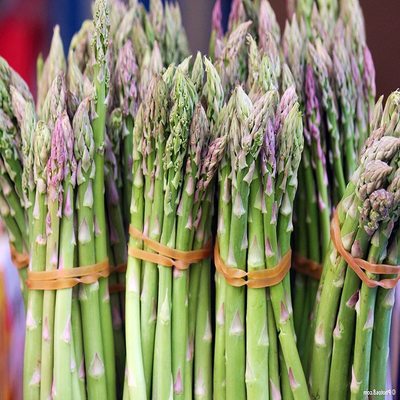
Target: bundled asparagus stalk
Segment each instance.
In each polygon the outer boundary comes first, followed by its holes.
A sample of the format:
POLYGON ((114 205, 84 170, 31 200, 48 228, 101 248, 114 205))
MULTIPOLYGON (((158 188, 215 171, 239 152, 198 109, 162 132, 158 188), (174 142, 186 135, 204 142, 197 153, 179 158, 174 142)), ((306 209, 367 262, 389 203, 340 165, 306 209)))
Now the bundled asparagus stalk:
MULTIPOLYGON (((376 340, 381 339, 383 344, 388 342, 388 313, 391 309, 389 286, 385 286, 387 279, 377 283, 381 278, 378 274, 365 273, 361 283, 358 272, 348 267, 351 261, 331 243, 325 263, 326 273, 320 288, 320 298, 316 318, 316 328, 312 351, 311 374, 311 388, 313 396, 320 398, 351 396, 351 398, 363 398, 364 391, 374 388, 371 384, 379 382, 380 388, 385 385, 385 369, 377 371, 370 369, 371 358, 381 365, 385 365, 386 347, 371 346, 376 331, 376 340), (378 326, 374 324, 374 316, 387 321, 378 326), (378 291, 380 291, 379 302, 375 305, 378 291), (379 284, 383 284, 383 288, 376 289, 379 284)), ((374 126, 378 128, 371 135, 361 156, 361 163, 346 189, 344 196, 338 207, 338 228, 344 248, 353 257, 365 259, 370 263, 379 264, 385 260, 389 244, 396 241, 399 200, 398 199, 398 157, 400 144, 397 133, 399 120, 398 94, 396 91, 388 98, 383 115, 379 110, 382 103, 378 102, 375 114, 374 126)), ((396 257, 391 253, 389 262, 396 261, 396 257)))

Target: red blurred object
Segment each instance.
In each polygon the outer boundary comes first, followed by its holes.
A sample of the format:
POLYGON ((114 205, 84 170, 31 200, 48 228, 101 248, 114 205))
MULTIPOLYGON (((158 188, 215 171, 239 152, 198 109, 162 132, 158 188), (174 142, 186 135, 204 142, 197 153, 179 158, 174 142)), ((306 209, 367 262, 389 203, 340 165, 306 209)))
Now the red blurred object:
POLYGON ((46 0, 14 0, 11 2, 4 2, 0 8, 0 15, 2 16, 0 20, 0 55, 5 58, 8 62, 26 81, 33 90, 35 86, 35 70, 37 54, 45 47, 47 27, 46 22, 47 13, 45 12, 46 8, 46 0))

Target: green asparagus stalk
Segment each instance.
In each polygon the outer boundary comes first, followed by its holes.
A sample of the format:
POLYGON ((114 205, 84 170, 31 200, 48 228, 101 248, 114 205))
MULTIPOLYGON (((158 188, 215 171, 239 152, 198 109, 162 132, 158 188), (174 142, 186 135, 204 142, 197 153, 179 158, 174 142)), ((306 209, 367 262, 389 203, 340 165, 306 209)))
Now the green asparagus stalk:
MULTIPOLYGON (((196 220, 198 206, 194 206, 195 196, 195 187, 200 174, 200 168, 202 149, 209 133, 209 125, 203 108, 199 102, 194 110, 188 141, 188 151, 185 169, 185 176, 183 180, 183 188, 178 208, 176 249, 187 251, 192 249, 192 231, 195 218, 196 220)), ((172 368, 174 383, 174 394, 176 398, 184 398, 186 389, 184 383, 188 334, 188 281, 189 275, 188 271, 180 271, 175 269, 173 275, 172 300, 172 368)))
POLYGON ((41 118, 45 118, 43 113, 45 100, 52 84, 55 78, 60 74, 66 72, 66 63, 62 41, 60 35, 60 30, 58 25, 55 25, 49 54, 43 65, 42 72, 38 78, 37 87, 38 85, 38 92, 36 105, 37 113, 41 118))
MULTIPOLYGON (((252 171, 256 157, 251 151, 252 141, 247 120, 252 109, 252 104, 250 100, 241 88, 237 86, 231 98, 232 106, 230 133, 228 145, 228 156, 232 165, 232 193, 232 211, 229 228, 230 232, 228 256, 226 260, 227 265, 245 270, 246 263, 248 203, 252 171)), ((227 285, 225 289, 225 336, 226 346, 225 350, 226 368, 226 395, 227 399, 236 398, 245 398, 245 329, 245 288, 237 288, 227 285)))
MULTIPOLYGON (((395 289, 385 289, 379 288, 377 296, 374 323, 377 328, 373 331, 370 376, 370 380, 369 387, 379 390, 385 390, 386 386, 387 364, 389 356, 389 346, 391 319, 394 302, 395 289)), ((398 248, 400 235, 397 227, 397 232, 394 236, 388 250, 387 263, 390 265, 399 265, 399 253, 398 248)))
MULTIPOLYGON (((248 288, 247 293, 246 324, 246 388, 247 396, 253 398, 268 398, 269 394, 268 348, 269 344, 268 333, 268 317, 266 293, 262 290, 248 288)), ((247 268, 249 272, 265 268, 264 239, 264 230, 262 212, 262 195, 263 191, 261 177, 257 171, 261 169, 257 162, 250 189, 249 218, 249 245, 247 259, 247 268)), ((254 105, 256 118, 253 130, 259 130, 263 136, 267 130, 271 136, 273 129, 273 113, 277 104, 278 96, 276 92, 272 91, 259 98, 254 105)))
MULTIPOLYGON (((225 353, 226 346, 225 331, 226 288, 227 284, 223 276, 216 274, 216 292, 215 309, 216 313, 215 330, 214 369, 214 377, 213 381, 214 387, 214 397, 221 399, 226 399, 226 376, 225 353)), ((221 259, 225 262, 228 258, 228 250, 230 238, 230 226, 232 205, 230 171, 230 164, 228 158, 224 157, 222 160, 218 175, 218 185, 219 189, 218 204, 218 214, 217 237, 221 259)), ((231 99, 229 104, 221 110, 220 117, 223 122, 220 130, 225 134, 229 134, 230 126, 230 114, 234 106, 234 101, 231 99)))
MULTIPOLYGON (((212 352, 213 338, 211 320, 211 267, 210 260, 204 260, 198 265, 201 269, 200 274, 198 285, 198 294, 195 327, 193 350, 194 385, 194 398, 199 399, 211 399, 213 395, 212 378, 213 374, 212 365, 212 352)), ((211 237, 207 236, 212 232, 208 229, 212 216, 210 213, 211 199, 209 195, 204 201, 203 206, 201 211, 202 217, 196 232, 196 237, 194 243, 194 248, 204 247, 211 237)), ((191 265, 191 273, 195 265, 191 265)), ((210 195, 213 190, 209 190, 210 195)), ((190 389, 186 388, 187 392, 190 389)))
MULTIPOLYGON (((67 114, 63 113, 56 121, 53 133, 52 132, 51 151, 47 169, 47 207, 48 211, 46 219, 46 261, 45 270, 50 271, 58 269, 59 265, 59 254, 60 228, 63 205, 63 182, 66 169, 65 165, 67 153, 66 148, 65 137, 71 134, 71 128, 67 114)), ((41 399, 46 399, 52 396, 54 357, 54 328, 55 306, 55 290, 44 291, 43 298, 42 332, 41 391, 40 393, 41 399)), ((69 388, 72 386, 69 381, 69 388)))
MULTIPOLYGON (((50 132, 46 125, 43 121, 39 121, 35 131, 33 143, 34 165, 34 179, 36 186, 35 202, 33 208, 33 225, 31 242, 31 259, 29 268, 33 271, 44 271, 46 260, 46 214, 47 166, 50 150, 50 132)), ((42 310, 43 304, 43 292, 33 290, 28 292, 28 299, 26 317, 26 332, 24 362, 24 398, 29 399, 39 399, 41 379, 40 371, 41 365, 42 310)))
MULTIPOLYGON (((94 143, 95 147, 94 159, 95 165, 95 174, 93 184, 93 195, 94 199, 93 203, 95 231, 95 251, 96 263, 101 262, 107 259, 107 232, 105 212, 104 185, 104 144, 105 128, 106 106, 105 102, 109 83, 109 73, 107 65, 107 59, 109 28, 109 9, 107 0, 96 0, 94 7, 94 21, 95 31, 93 39, 93 46, 96 62, 94 67, 95 104, 96 114, 92 122, 94 143)), ((116 394, 115 385, 115 363, 111 313, 107 279, 101 278, 99 281, 99 291, 101 326, 103 340, 104 362, 107 384, 107 398, 111 400, 115 398, 116 394)))
MULTIPOLYGON (((173 105, 169 117, 170 135, 167 140, 164 158, 164 168, 166 178, 164 184, 164 211, 163 224, 160 242, 174 249, 177 242, 175 222, 175 216, 183 183, 182 168, 187 149, 187 144, 189 133, 189 126, 192 116, 196 95, 194 86, 179 69, 175 73, 172 92, 173 105)), ((171 314, 172 292, 172 274, 169 268, 159 266, 158 306, 155 342, 155 348, 162 347, 165 351, 155 353, 155 367, 153 375, 153 385, 154 395, 161 398, 167 398, 173 389, 172 372, 172 359, 171 314)))
MULTIPOLYGON (((159 241, 162 229, 163 212, 163 200, 164 170, 163 161, 166 139, 168 137, 167 124, 167 88, 162 78, 154 78, 150 85, 146 105, 146 127, 144 138, 147 159, 146 164, 146 172, 145 195, 147 200, 146 205, 151 211, 144 226, 149 237, 153 240, 159 241)), ((152 378, 156 321, 157 287, 157 270, 155 264, 144 261, 143 266, 143 285, 141 297, 141 321, 142 343, 146 383, 148 396, 150 396, 152 378)))
MULTIPOLYGON (((112 259, 111 265, 118 266, 124 265, 127 259, 126 238, 122 210, 120 204, 120 199, 117 187, 116 181, 118 177, 118 169, 116 157, 113 152, 112 145, 108 134, 105 139, 105 193, 107 208, 110 260, 112 259)), ((123 380, 125 365, 125 345, 124 330, 122 314, 122 303, 125 299, 117 293, 111 293, 111 305, 113 321, 114 341, 116 360, 116 367, 118 395, 123 386, 123 380)), ((121 280, 122 285, 125 280, 119 278, 118 274, 114 274, 108 278, 110 285, 116 284, 121 280)))
MULTIPOLYGON (((127 385, 126 397, 129 398, 147 399, 147 386, 151 384, 145 380, 144 360, 142 350, 142 342, 140 318, 141 317, 140 306, 141 276, 141 268, 142 264, 140 260, 133 257, 129 256, 128 261, 126 277, 126 350, 127 358, 126 379, 125 381, 127 385)), ((138 111, 135 125, 133 133, 133 168, 132 172, 133 178, 133 183, 130 213, 131 211, 131 225, 138 230, 143 231, 144 203, 144 182, 142 170, 142 165, 143 159, 142 152, 143 106, 140 106, 138 111)), ((129 240, 129 247, 142 249, 142 242, 131 237, 129 240)))
MULTIPOLYGON (((73 121, 73 126, 75 138, 74 147, 74 153, 77 163, 77 204, 78 244, 79 266, 94 265, 96 261, 95 244, 93 239, 95 235, 94 210, 94 196, 93 181, 95 173, 94 157, 95 147, 93 135, 89 117, 89 99, 85 99, 79 107, 73 121)), ((81 285, 79 295, 82 317, 82 330, 88 398, 103 396, 107 391, 107 386, 105 372, 105 365, 103 337, 100 315, 100 304, 99 281, 89 285, 81 285)))
POLYGON ((341 158, 340 147, 340 140, 337 122, 337 113, 338 113, 334 95, 329 77, 329 70, 331 67, 332 62, 328 53, 319 40, 317 40, 315 45, 309 44, 308 48, 310 59, 312 63, 316 77, 322 90, 322 103, 326 114, 328 130, 330 139, 330 146, 332 153, 332 159, 331 164, 334 175, 334 187, 338 194, 339 200, 342 196, 345 189, 345 182, 344 171, 341 158))
MULTIPOLYGON (((76 371, 73 371, 73 382, 74 398, 86 399, 87 395, 86 389, 85 370, 84 360, 83 339, 82 334, 83 330, 82 328, 81 311, 79 303, 79 287, 74 287, 72 294, 72 306, 71 316, 72 334, 74 357, 76 371), (77 375, 78 381, 78 387, 76 391, 76 381, 75 374, 77 375)), ((76 259, 75 264, 77 264, 77 252, 75 252, 75 257, 76 259)))
POLYGON ((129 216, 130 200, 132 192, 132 179, 130 171, 132 170, 132 140, 134 119, 137 112, 138 104, 138 90, 137 86, 138 76, 138 68, 131 41, 129 39, 121 49, 119 54, 116 66, 116 88, 120 97, 119 101, 124 118, 123 127, 123 139, 122 144, 123 152, 122 173, 123 187, 122 185, 123 197, 123 208, 125 221, 129 221, 129 216))
MULTIPOLYGON (((54 325, 54 373, 53 394, 55 398, 70 399, 74 398, 72 390, 72 379, 73 369, 76 369, 76 359, 73 344, 72 315, 72 288, 58 290, 56 294, 54 325)), ((63 175, 64 180, 62 194, 63 194, 61 215, 59 247, 59 252, 58 269, 69 269, 74 267, 76 242, 75 237, 74 214, 74 191, 76 175, 76 164, 74 154, 74 134, 68 118, 65 113, 62 118, 62 122, 64 146, 61 150, 65 152, 64 170, 63 175)), ((59 157, 56 162, 61 163, 59 157)))

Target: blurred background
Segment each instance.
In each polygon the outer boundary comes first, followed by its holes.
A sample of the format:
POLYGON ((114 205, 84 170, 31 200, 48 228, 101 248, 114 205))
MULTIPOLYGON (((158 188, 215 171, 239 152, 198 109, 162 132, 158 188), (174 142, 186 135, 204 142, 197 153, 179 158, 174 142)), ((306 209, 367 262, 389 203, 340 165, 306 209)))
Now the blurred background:
MULTIPOLYGON (((6 58, 14 69, 18 71, 30 85, 31 89, 35 91, 35 69, 37 56, 41 51, 45 57, 48 50, 54 24, 59 24, 65 48, 68 48, 71 37, 79 28, 84 19, 90 17, 91 0, 0 0, 0 55, 6 58)), ((400 42, 399 38, 400 28, 398 17, 400 13, 400 0, 395 0, 362 0, 361 3, 365 14, 368 42, 372 52, 377 72, 377 93, 386 95, 391 91, 399 87, 400 42)), ((181 6, 184 22, 192 51, 200 50, 207 53, 210 30, 211 12, 215 0, 178 0, 181 6)), ((286 15, 285 0, 269 0, 283 28, 286 15)), ((229 10, 231 0, 223 0, 223 9, 226 17, 229 10)), ((144 4, 148 5, 148 0, 144 0, 144 4)))

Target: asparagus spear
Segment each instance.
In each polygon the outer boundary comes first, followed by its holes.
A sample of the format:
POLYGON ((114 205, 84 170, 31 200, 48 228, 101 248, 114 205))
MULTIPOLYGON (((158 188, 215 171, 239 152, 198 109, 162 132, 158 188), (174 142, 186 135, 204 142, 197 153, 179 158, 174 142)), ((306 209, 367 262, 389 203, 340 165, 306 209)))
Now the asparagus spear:
MULTIPOLYGON (((146 127, 143 146, 146 150, 146 174, 145 195, 147 199, 146 206, 152 210, 144 226, 150 238, 159 242, 162 229, 163 211, 163 200, 164 170, 163 161, 166 140, 168 136, 167 125, 167 88, 162 78, 155 78, 151 82, 146 103, 145 121, 146 127)), ((149 397, 151 392, 151 380, 153 367, 156 320, 157 288, 157 273, 156 266, 149 262, 143 262, 143 286, 141 296, 141 321, 142 343, 147 391, 149 397)))
MULTIPOLYGON (((60 225, 63 206, 63 181, 66 168, 65 165, 67 153, 66 148, 65 137, 70 133, 71 129, 68 116, 64 112, 56 121, 51 142, 51 150, 47 168, 47 198, 46 237, 46 265, 45 270, 49 271, 57 269, 59 265, 59 241, 60 225)), ((42 334, 41 390, 40 395, 42 399, 46 399, 52 396, 53 374, 54 348, 54 321, 55 299, 55 291, 44 291, 43 300, 43 314, 42 319, 43 323, 42 334)))
MULTIPOLYGON (((79 338, 73 339, 72 322, 72 289, 62 289, 57 291, 56 295, 54 325, 54 386, 53 390, 55 398, 70 399, 74 398, 72 390, 72 376, 73 372, 70 360, 74 360, 75 367, 76 369, 76 360, 73 345, 73 341, 79 338)), ((64 148, 65 156, 63 176, 64 176, 63 188, 61 192, 63 194, 61 214, 59 248, 59 252, 58 269, 69 269, 74 267, 76 242, 75 237, 74 214, 74 191, 76 175, 76 161, 73 153, 74 149, 74 137, 73 130, 65 113, 62 117, 64 148)), ((55 160, 60 163, 60 159, 55 160)))
MULTIPOLYGON (((43 121, 39 121, 35 131, 33 144, 34 164, 34 179, 36 186, 35 202, 33 208, 33 225, 31 242, 31 251, 30 270, 35 271, 40 271, 44 270, 46 259, 46 215, 47 165, 50 149, 50 132, 46 125, 43 121)), ((42 316, 43 296, 43 292, 33 290, 28 292, 28 299, 26 317, 26 332, 24 362, 24 398, 29 399, 40 399, 40 394, 41 374, 40 376, 41 356, 42 316)))
POLYGON ((38 91, 36 106, 37 112, 40 117, 44 118, 43 109, 46 97, 55 78, 60 74, 66 72, 66 63, 62 41, 60 35, 60 30, 57 24, 54 29, 50 50, 49 54, 43 65, 43 69, 37 81, 38 91))
MULTIPOLYGON (((144 361, 142 350, 140 316, 141 264, 140 260, 129 256, 128 261, 126 277, 126 345, 127 361, 126 378, 125 382, 128 389, 125 393, 127 397, 143 399, 147 398, 147 385, 151 384, 145 380, 144 361)), ((142 150, 143 110, 143 104, 139 108, 133 133, 133 168, 132 172, 133 178, 133 184, 131 202, 131 225, 142 232, 143 228, 144 204, 144 186, 142 168, 142 150)), ((129 247, 142 249, 142 245, 141 241, 135 239, 130 236, 129 243, 129 247)))
MULTIPOLYGON (((387 290, 379 287, 377 295, 376 306, 374 320, 375 330, 373 331, 371 356, 370 377, 369 387, 379 390, 385 390, 387 385, 386 381, 387 375, 387 364, 389 356, 389 346, 391 319, 394 302, 395 289, 391 289, 387 290)), ((399 265, 399 252, 398 250, 400 234, 397 226, 397 232, 391 240, 391 243, 388 249, 387 263, 391 265, 399 265)))
MULTIPOLYGON (((245 270, 247 241, 247 224, 248 200, 250 188, 250 179, 256 156, 251 152, 253 143, 250 133, 247 119, 252 109, 252 104, 250 100, 241 88, 237 87, 234 92, 231 99, 232 104, 230 134, 228 145, 228 156, 231 163, 232 185, 232 212, 230 220, 229 248, 226 262, 230 266, 245 270)), ((245 398, 245 338, 244 334, 245 314, 245 293, 244 288, 237 288, 227 285, 225 289, 225 336, 226 346, 225 350, 226 364, 226 398, 245 398)))
MULTIPOLYGON (((200 168, 202 149, 209 133, 209 127, 205 112, 200 103, 198 103, 193 114, 188 141, 187 159, 185 169, 185 176, 183 180, 183 184, 182 193, 179 200, 177 224, 176 231, 176 248, 179 250, 191 250, 192 246, 192 236, 193 225, 197 216, 197 208, 194 204, 195 199, 194 197, 196 184, 200 174, 200 168)), ((181 398, 185 395, 186 387, 184 386, 185 368, 185 361, 188 338, 188 279, 189 275, 188 271, 184 271, 174 270, 173 276, 172 297, 172 370, 174 382, 174 394, 176 398, 181 398)))
MULTIPOLYGON (((93 203, 95 231, 95 252, 96 262, 103 262, 107 257, 107 233, 105 213, 104 192, 104 143, 106 110, 105 101, 107 93, 109 81, 109 73, 107 65, 107 59, 109 28, 109 8, 106 0, 96 0, 94 7, 94 21, 95 31, 93 39, 93 46, 96 62, 94 66, 95 105, 96 111, 96 115, 92 122, 94 143, 95 147, 94 159, 95 165, 95 173, 93 185, 93 191, 94 201, 93 203)), ((99 291, 101 326, 103 339, 104 361, 107 384, 107 398, 111 400, 115 398, 116 394, 115 385, 115 363, 113 339, 112 322, 107 279, 101 278, 99 281, 99 291)))
POLYGON ((317 40, 316 45, 309 44, 308 48, 309 52, 310 60, 313 66, 315 74, 321 87, 322 93, 322 102, 326 115, 330 141, 330 149, 332 153, 331 157, 329 158, 334 174, 334 187, 338 194, 339 200, 342 196, 345 189, 345 183, 344 172, 341 158, 339 133, 337 123, 337 107, 331 85, 329 75, 329 71, 331 68, 331 60, 325 48, 323 47, 321 42, 317 40))
MULTIPOLYGON (((85 99, 79 106, 73 121, 73 126, 75 138, 74 147, 74 153, 77 163, 77 197, 78 253, 80 266, 92 265, 96 263, 96 258, 94 238, 95 234, 94 215, 94 196, 93 181, 95 173, 94 157, 95 147, 93 135, 89 117, 89 99, 85 99)), ((103 337, 100 314, 100 304, 99 281, 89 285, 81 285, 79 294, 82 316, 82 328, 88 397, 100 397, 107 393, 107 386, 105 374, 105 365, 103 337)))
MULTIPOLYGON (((189 308, 193 303, 197 303, 196 321, 194 323, 194 390, 195 398, 211 398, 213 392, 212 387, 212 336, 210 316, 211 311, 210 306, 210 301, 203 302, 199 299, 210 299, 211 296, 209 260, 204 260, 200 264, 192 265, 190 273, 190 285, 194 284, 194 289, 191 285, 189 296, 189 308), (194 294, 198 294, 199 298, 194 294)), ((196 231, 193 244, 194 248, 198 248, 203 247, 207 243, 211 228, 210 223, 212 216, 212 198, 214 190, 213 184, 213 178, 216 173, 225 151, 228 136, 228 132, 219 132, 218 122, 214 125, 215 131, 222 135, 213 139, 209 145, 203 148, 203 154, 202 159, 210 161, 202 165, 201 177, 198 182, 195 197, 198 202, 201 201, 199 212, 201 218, 197 218, 195 224, 196 231)), ((188 349, 189 355, 192 344, 190 335, 188 341, 188 349)))
POLYGON ((218 58, 221 44, 221 40, 223 36, 222 15, 221 0, 216 0, 212 12, 212 27, 210 40, 209 53, 211 60, 218 58))
MULTIPOLYGON (((271 222, 271 226, 265 226, 267 267, 275 266, 279 258, 286 254, 290 247, 290 238, 293 227, 292 222, 292 208, 297 186, 297 173, 303 148, 302 123, 298 109, 299 105, 296 101, 291 107, 286 108, 293 100, 292 88, 289 88, 282 98, 278 111, 282 110, 278 116, 278 124, 277 143, 275 193, 272 197, 274 201, 271 205, 271 193, 267 193, 266 209, 267 223, 271 222), (280 249, 276 246, 277 234, 279 239, 280 249), (290 137, 290 132, 295 132, 294 137, 290 137)), ((271 298, 279 339, 285 362, 291 390, 294 398, 304 398, 308 396, 308 392, 298 353, 295 344, 295 337, 292 319, 292 311, 289 281, 287 275, 281 283, 270 288, 271 298)))
MULTIPOLYGON (((176 239, 175 216, 183 183, 182 168, 187 148, 187 142, 189 134, 189 126, 192 116, 196 95, 194 86, 183 74, 178 68, 174 76, 172 93, 173 105, 169 117, 169 122, 171 133, 167 140, 164 158, 164 168, 166 178, 164 184, 164 211, 163 224, 160 242, 172 248, 176 246, 176 239)), ((172 274, 169 268, 159 266, 159 278, 157 319, 155 343, 155 348, 162 347, 165 351, 155 353, 155 367, 153 375, 153 388, 156 396, 167 397, 173 388, 173 383, 171 379, 172 364, 171 343, 171 318, 172 274)))
MULTIPOLYGON (((109 237, 109 249, 110 259, 115 267, 121 266, 125 264, 127 259, 126 238, 122 210, 120 204, 120 197, 117 186, 118 170, 116 155, 114 153, 110 138, 106 134, 105 141, 105 184, 107 211, 107 217, 109 237)), ((123 385, 122 379, 124 375, 125 361, 125 345, 124 330, 122 313, 123 309, 121 304, 124 300, 124 296, 120 296, 118 291, 111 294, 111 305, 113 321, 114 341, 116 359, 117 387, 122 389, 123 385)), ((112 274, 109 278, 110 287, 118 283, 124 284, 124 274, 112 274)))
POLYGON ((131 41, 129 39, 124 45, 119 53, 115 71, 116 87, 120 97, 119 101, 124 118, 123 129, 123 136, 122 145, 123 151, 122 174, 123 184, 122 188, 123 194, 123 208, 125 221, 129 221, 129 215, 130 199, 132 192, 132 178, 130 172, 132 169, 132 140, 134 119, 137 112, 138 104, 138 91, 137 87, 138 75, 138 68, 131 41))
MULTIPOLYGON (((246 332, 246 388, 247 396, 254 398, 268 398, 269 394, 268 349, 269 344, 268 333, 267 303, 266 294, 264 290, 248 288, 247 293, 246 322, 247 327, 246 332)), ((265 268, 264 242, 264 235, 262 211, 262 195, 263 191, 261 177, 259 173, 260 166, 258 161, 256 165, 250 189, 249 212, 249 245, 247 259, 248 271, 255 271, 265 268)), ((256 121, 253 130, 260 130, 264 135, 264 132, 273 130, 273 113, 276 107, 278 96, 276 92, 271 91, 259 99, 255 104, 255 110, 253 115, 259 115, 260 121, 256 121), (261 109, 258 108, 262 105, 261 109)))

